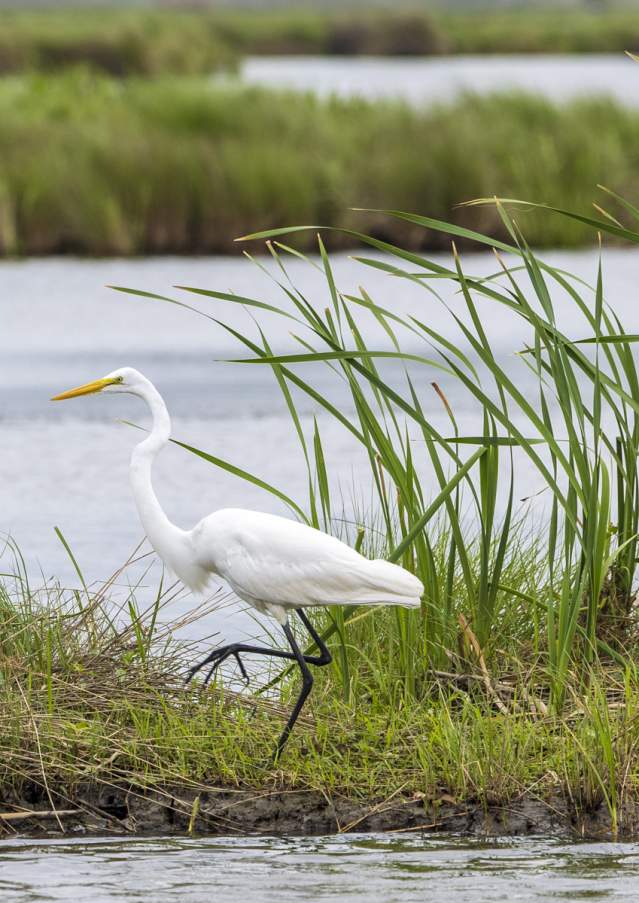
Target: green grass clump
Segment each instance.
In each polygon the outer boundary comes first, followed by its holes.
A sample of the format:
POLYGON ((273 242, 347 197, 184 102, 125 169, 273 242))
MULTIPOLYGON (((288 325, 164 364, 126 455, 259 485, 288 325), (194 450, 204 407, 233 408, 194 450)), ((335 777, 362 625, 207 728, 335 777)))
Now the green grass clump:
POLYGON ((390 11, 376 10, 330 12, 310 9, 288 9, 261 11, 218 11, 214 19, 216 29, 224 41, 242 55, 269 55, 305 54, 351 56, 356 55, 427 55, 438 54, 449 50, 446 31, 430 14, 419 11, 400 9, 390 11))
MULTIPOLYGON (((371 213, 363 220, 348 207, 427 209, 436 216, 501 237, 506 231, 494 208, 453 208, 461 202, 482 195, 554 197, 559 205, 590 206, 593 184, 606 180, 618 192, 632 194, 639 170, 639 114, 605 100, 580 101, 560 108, 543 99, 519 95, 461 99, 449 105, 420 111, 401 104, 330 100, 237 87, 215 87, 205 80, 116 80, 82 71, 56 77, 14 77, 0 83, 0 253, 37 254, 73 252, 83 254, 221 253, 234 249, 233 238, 251 230, 298 222, 360 228, 409 248, 438 248, 446 243, 438 232, 371 213)), ((525 216, 528 239, 537 246, 574 246, 592 240, 592 233, 578 221, 547 220, 533 210, 525 216)), ((358 243, 351 234, 335 233, 331 245, 345 247, 358 243)), ((311 247, 311 234, 300 236, 301 247, 311 247)))
MULTIPOLYGON (((265 696, 247 690, 240 696, 219 684, 206 690, 183 687, 183 674, 197 651, 170 638, 175 624, 158 626, 172 591, 159 591, 156 603, 141 612, 130 597, 125 603, 127 618, 111 600, 112 582, 95 592, 70 593, 52 585, 33 591, 21 573, 0 588, 0 716, 2 720, 0 799, 3 811, 11 811, 25 800, 39 801, 36 808, 83 809, 101 788, 106 794, 119 787, 138 797, 155 790, 180 809, 180 801, 204 790, 226 788, 264 792, 294 789, 336 794, 370 806, 389 798, 423 798, 427 804, 451 795, 459 805, 501 805, 526 796, 564 803, 575 815, 605 805, 622 831, 624 805, 635 798, 639 733, 636 674, 622 670, 594 672, 589 687, 574 687, 570 708, 562 718, 534 709, 522 675, 506 676, 494 688, 509 704, 502 712, 476 677, 430 672, 417 697, 408 697, 388 679, 380 691, 379 682, 393 655, 376 662, 371 675, 364 654, 350 701, 341 697, 339 672, 318 672, 315 691, 276 770, 267 763, 296 690, 295 680, 289 679, 265 696)), ((351 624, 351 640, 358 642, 358 630, 351 624)))
POLYGON ((602 9, 598 10, 558 9, 549 7, 540 9, 520 9, 481 11, 443 16, 439 26, 446 35, 451 52, 475 54, 510 53, 621 53, 639 48, 639 28, 635 12, 628 9, 602 9))
POLYGON ((304 9, 222 12, 216 14, 217 29, 229 45, 243 54, 403 55, 471 54, 622 52, 639 48, 639 30, 634 12, 629 10, 527 9, 505 10, 485 9, 461 12, 449 12, 442 9, 424 12, 418 9, 320 11, 304 9))
MULTIPOLYGON (((391 698, 398 686, 406 697, 417 697, 430 669, 462 670, 470 660, 487 676, 487 664, 500 671, 530 667, 542 680, 537 694, 559 713, 564 709, 574 667, 590 669, 600 655, 623 665, 631 662, 635 639, 636 566, 639 549, 639 376, 633 351, 637 336, 627 334, 615 311, 606 304, 601 265, 592 288, 536 257, 501 202, 492 204, 508 235, 507 242, 427 217, 390 211, 391 218, 494 248, 496 272, 486 279, 467 274, 454 244, 450 267, 361 232, 356 237, 386 256, 356 258, 379 275, 421 286, 427 310, 406 316, 378 304, 363 286, 356 295, 339 292, 323 241, 319 240, 319 265, 326 281, 327 305, 323 312, 284 281, 281 314, 296 321, 299 353, 275 355, 264 332, 257 342, 227 326, 227 331, 251 353, 243 363, 271 367, 288 406, 308 470, 308 520, 315 526, 332 531, 336 505, 317 421, 310 436, 305 435, 292 391, 301 392, 355 438, 369 464, 377 522, 362 521, 354 542, 370 555, 382 555, 418 574, 426 588, 421 612, 338 612, 327 633, 338 632, 343 648, 335 663, 346 700, 358 675, 365 673, 364 685, 391 698), (500 314, 526 330, 524 345, 510 349, 535 389, 523 388, 509 359, 493 351, 488 324, 500 314), (523 465, 535 468, 547 502, 541 536, 527 504, 515 500, 515 475, 523 465), (298 369, 307 363, 323 365, 350 390, 349 409, 339 408, 298 369), (476 433, 464 435, 448 400, 451 394, 475 412, 476 433), (366 324, 383 328, 389 349, 371 349, 363 338, 366 324), (438 291, 445 281, 453 285, 462 309, 451 308, 438 291), (571 339, 559 326, 558 295, 564 296, 561 318, 582 334, 571 339), (434 404, 450 420, 448 435, 432 422, 434 404), (390 381, 383 366, 390 359, 401 365, 400 377, 390 381), (446 337, 446 319, 459 335, 456 341, 446 337)), ((597 220, 551 208, 563 218, 639 243, 639 235, 610 218, 597 220)), ((268 248, 285 277, 287 255, 301 256, 279 239, 300 227, 252 235, 247 239, 270 239, 268 248)), ((236 300, 212 289, 182 288, 202 298, 236 300)), ((635 220, 639 210, 608 193, 635 220)), ((260 307, 255 299, 238 298, 236 303, 260 307)), ((525 210, 537 206, 510 201, 525 210)))

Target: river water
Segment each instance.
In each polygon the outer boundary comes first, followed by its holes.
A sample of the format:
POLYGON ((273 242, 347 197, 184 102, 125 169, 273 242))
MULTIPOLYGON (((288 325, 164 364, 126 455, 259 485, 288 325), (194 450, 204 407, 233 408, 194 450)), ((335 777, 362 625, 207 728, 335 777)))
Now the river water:
POLYGON ((449 101, 464 92, 487 93, 512 90, 540 93, 557 102, 593 95, 607 95, 626 105, 637 106, 639 102, 639 65, 622 54, 593 54, 589 55, 510 55, 407 58, 293 56, 248 58, 241 68, 241 78, 251 84, 316 93, 325 97, 334 94, 342 97, 357 96, 373 99, 403 99, 415 105, 449 101))
POLYGON ((214 899, 230 903, 281 903, 285 901, 373 901, 381 903, 482 903, 504 901, 527 903, 568 900, 579 903, 595 900, 636 900, 639 877, 639 846, 635 844, 570 844, 554 839, 467 840, 443 836, 351 835, 319 838, 242 838, 115 840, 4 841, 0 848, 0 899, 5 903, 44 903, 48 901, 107 903, 114 901, 154 903, 209 903, 214 899))
MULTIPOLYGON (((135 366, 157 383, 173 415, 173 435, 259 476, 307 507, 307 477, 302 453, 288 410, 270 369, 224 362, 229 358, 251 356, 218 325, 175 305, 145 300, 104 288, 113 283, 177 297, 227 322, 247 336, 259 337, 251 312, 234 304, 200 298, 170 288, 177 284, 231 291, 282 305, 283 292, 255 265, 239 256, 234 258, 111 260, 42 259, 0 263, 2 303, 0 406, 0 532, 12 535, 25 557, 33 580, 57 576, 68 586, 79 583, 73 567, 52 528, 59 526, 90 585, 115 572, 143 537, 128 485, 128 456, 139 435, 117 420, 126 419, 147 425, 143 404, 126 396, 92 397, 54 404, 48 400, 54 393, 101 376, 120 366, 135 366)), ((237 506, 287 513, 284 504, 270 494, 171 445, 160 457, 154 474, 158 493, 171 519, 186 528, 217 507, 237 506)), ((304 395, 297 398, 303 427, 310 441, 315 416, 322 436, 331 483, 341 498, 347 520, 371 505, 371 482, 367 458, 348 432, 304 395)), ((464 343, 446 311, 426 291, 405 280, 399 281, 338 253, 333 260, 336 283, 347 293, 364 284, 375 301, 400 313, 415 313, 457 342, 464 343)), ((603 254, 606 296, 630 332, 639 332, 639 306, 636 302, 639 251, 610 249, 603 254)), ((475 401, 456 387, 456 381, 430 366, 413 368, 413 376, 425 410, 435 426, 445 432, 451 428, 430 384, 436 378, 450 399, 463 432, 474 435, 481 429, 475 401)), ((515 355, 527 337, 521 325, 488 302, 481 308, 495 352, 507 360, 523 386, 531 377, 515 355)), ((289 266, 291 279, 320 310, 330 302, 326 282, 314 266, 294 259, 289 266)), ((344 386, 328 369, 299 365, 296 370, 348 414, 353 406, 344 386)), ((598 255, 587 251, 546 253, 545 259, 594 283, 598 255)), ((256 631, 254 622, 231 603, 214 615, 214 627, 231 639, 256 631)), ((275 351, 292 351, 291 320, 260 312, 259 319, 275 351)), ((389 340, 371 317, 360 316, 360 326, 372 347, 389 348, 389 340)), ((464 256, 467 273, 484 276, 494 270, 494 259, 488 253, 464 256)), ((571 318, 560 294, 556 294, 560 321, 572 336, 588 335, 587 327, 571 318)), ((523 459, 517 469, 519 497, 531 495, 537 478, 523 459)), ((431 349, 407 335, 404 348, 434 357, 431 349)), ((462 302, 441 280, 436 287, 455 309, 462 302)), ((385 374, 402 387, 402 367, 386 365, 385 374)), ((156 566, 143 582, 152 594, 161 574, 156 566)), ((449 255, 439 254, 432 259, 450 265, 449 255)), ((141 574, 142 564, 128 576, 132 580, 141 574)))

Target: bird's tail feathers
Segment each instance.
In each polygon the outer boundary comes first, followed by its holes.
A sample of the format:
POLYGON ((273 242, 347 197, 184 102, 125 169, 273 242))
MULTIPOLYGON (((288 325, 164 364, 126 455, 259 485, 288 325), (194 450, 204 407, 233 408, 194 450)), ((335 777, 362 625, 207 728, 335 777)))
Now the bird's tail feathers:
POLYGON ((401 567, 385 560, 384 559, 366 560, 366 565, 358 575, 358 588, 351 598, 340 600, 346 604, 357 605, 377 604, 416 607, 421 606, 421 597, 424 591, 423 585, 417 577, 401 567))

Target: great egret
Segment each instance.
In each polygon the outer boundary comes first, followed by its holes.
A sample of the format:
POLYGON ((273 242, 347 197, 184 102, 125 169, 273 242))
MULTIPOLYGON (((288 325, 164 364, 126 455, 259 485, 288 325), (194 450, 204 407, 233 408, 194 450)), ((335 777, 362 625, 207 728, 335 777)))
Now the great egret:
POLYGON ((275 760, 279 757, 314 682, 308 664, 320 666, 331 663, 331 654, 305 614, 305 608, 320 605, 368 605, 385 604, 418 607, 424 586, 415 576, 400 567, 384 560, 369 560, 338 539, 306 525, 282 517, 250 510, 220 509, 206 517, 190 530, 183 530, 169 521, 155 494, 152 483, 152 464, 170 438, 171 424, 165 403, 152 383, 138 371, 125 366, 97 380, 59 394, 51 400, 57 401, 92 394, 130 393, 146 401, 152 416, 152 430, 131 452, 130 481, 140 518, 150 543, 168 568, 192 590, 202 591, 212 576, 223 577, 239 597, 277 620, 282 627, 292 652, 235 642, 216 649, 188 671, 187 682, 204 666, 211 665, 205 684, 220 664, 231 656, 236 659, 244 677, 248 678, 240 653, 252 653, 296 661, 302 673, 302 690, 276 747, 275 760), (290 612, 295 610, 319 649, 319 656, 304 656, 287 621, 290 612))

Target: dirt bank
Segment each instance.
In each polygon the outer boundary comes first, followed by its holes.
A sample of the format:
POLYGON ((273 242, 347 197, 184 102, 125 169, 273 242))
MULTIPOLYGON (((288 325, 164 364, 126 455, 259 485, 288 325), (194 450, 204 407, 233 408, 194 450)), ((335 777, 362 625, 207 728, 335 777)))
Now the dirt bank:
MULTIPOLYGON (((256 790, 203 789, 198 792, 191 789, 169 788, 147 792, 130 788, 85 786, 60 796, 54 807, 40 788, 27 788, 20 797, 0 803, 0 837, 59 835, 184 835, 190 832, 203 835, 238 835, 261 834, 317 835, 344 832, 386 832, 439 831, 478 836, 556 834, 604 839, 612 837, 610 816, 605 806, 579 812, 560 797, 546 802, 523 798, 503 805, 485 805, 475 802, 459 803, 446 796, 434 801, 421 798, 418 794, 377 801, 365 801, 326 796, 320 792, 276 789, 256 790)), ((639 812, 635 804, 626 806, 620 820, 620 834, 626 837, 639 835, 639 812)))

